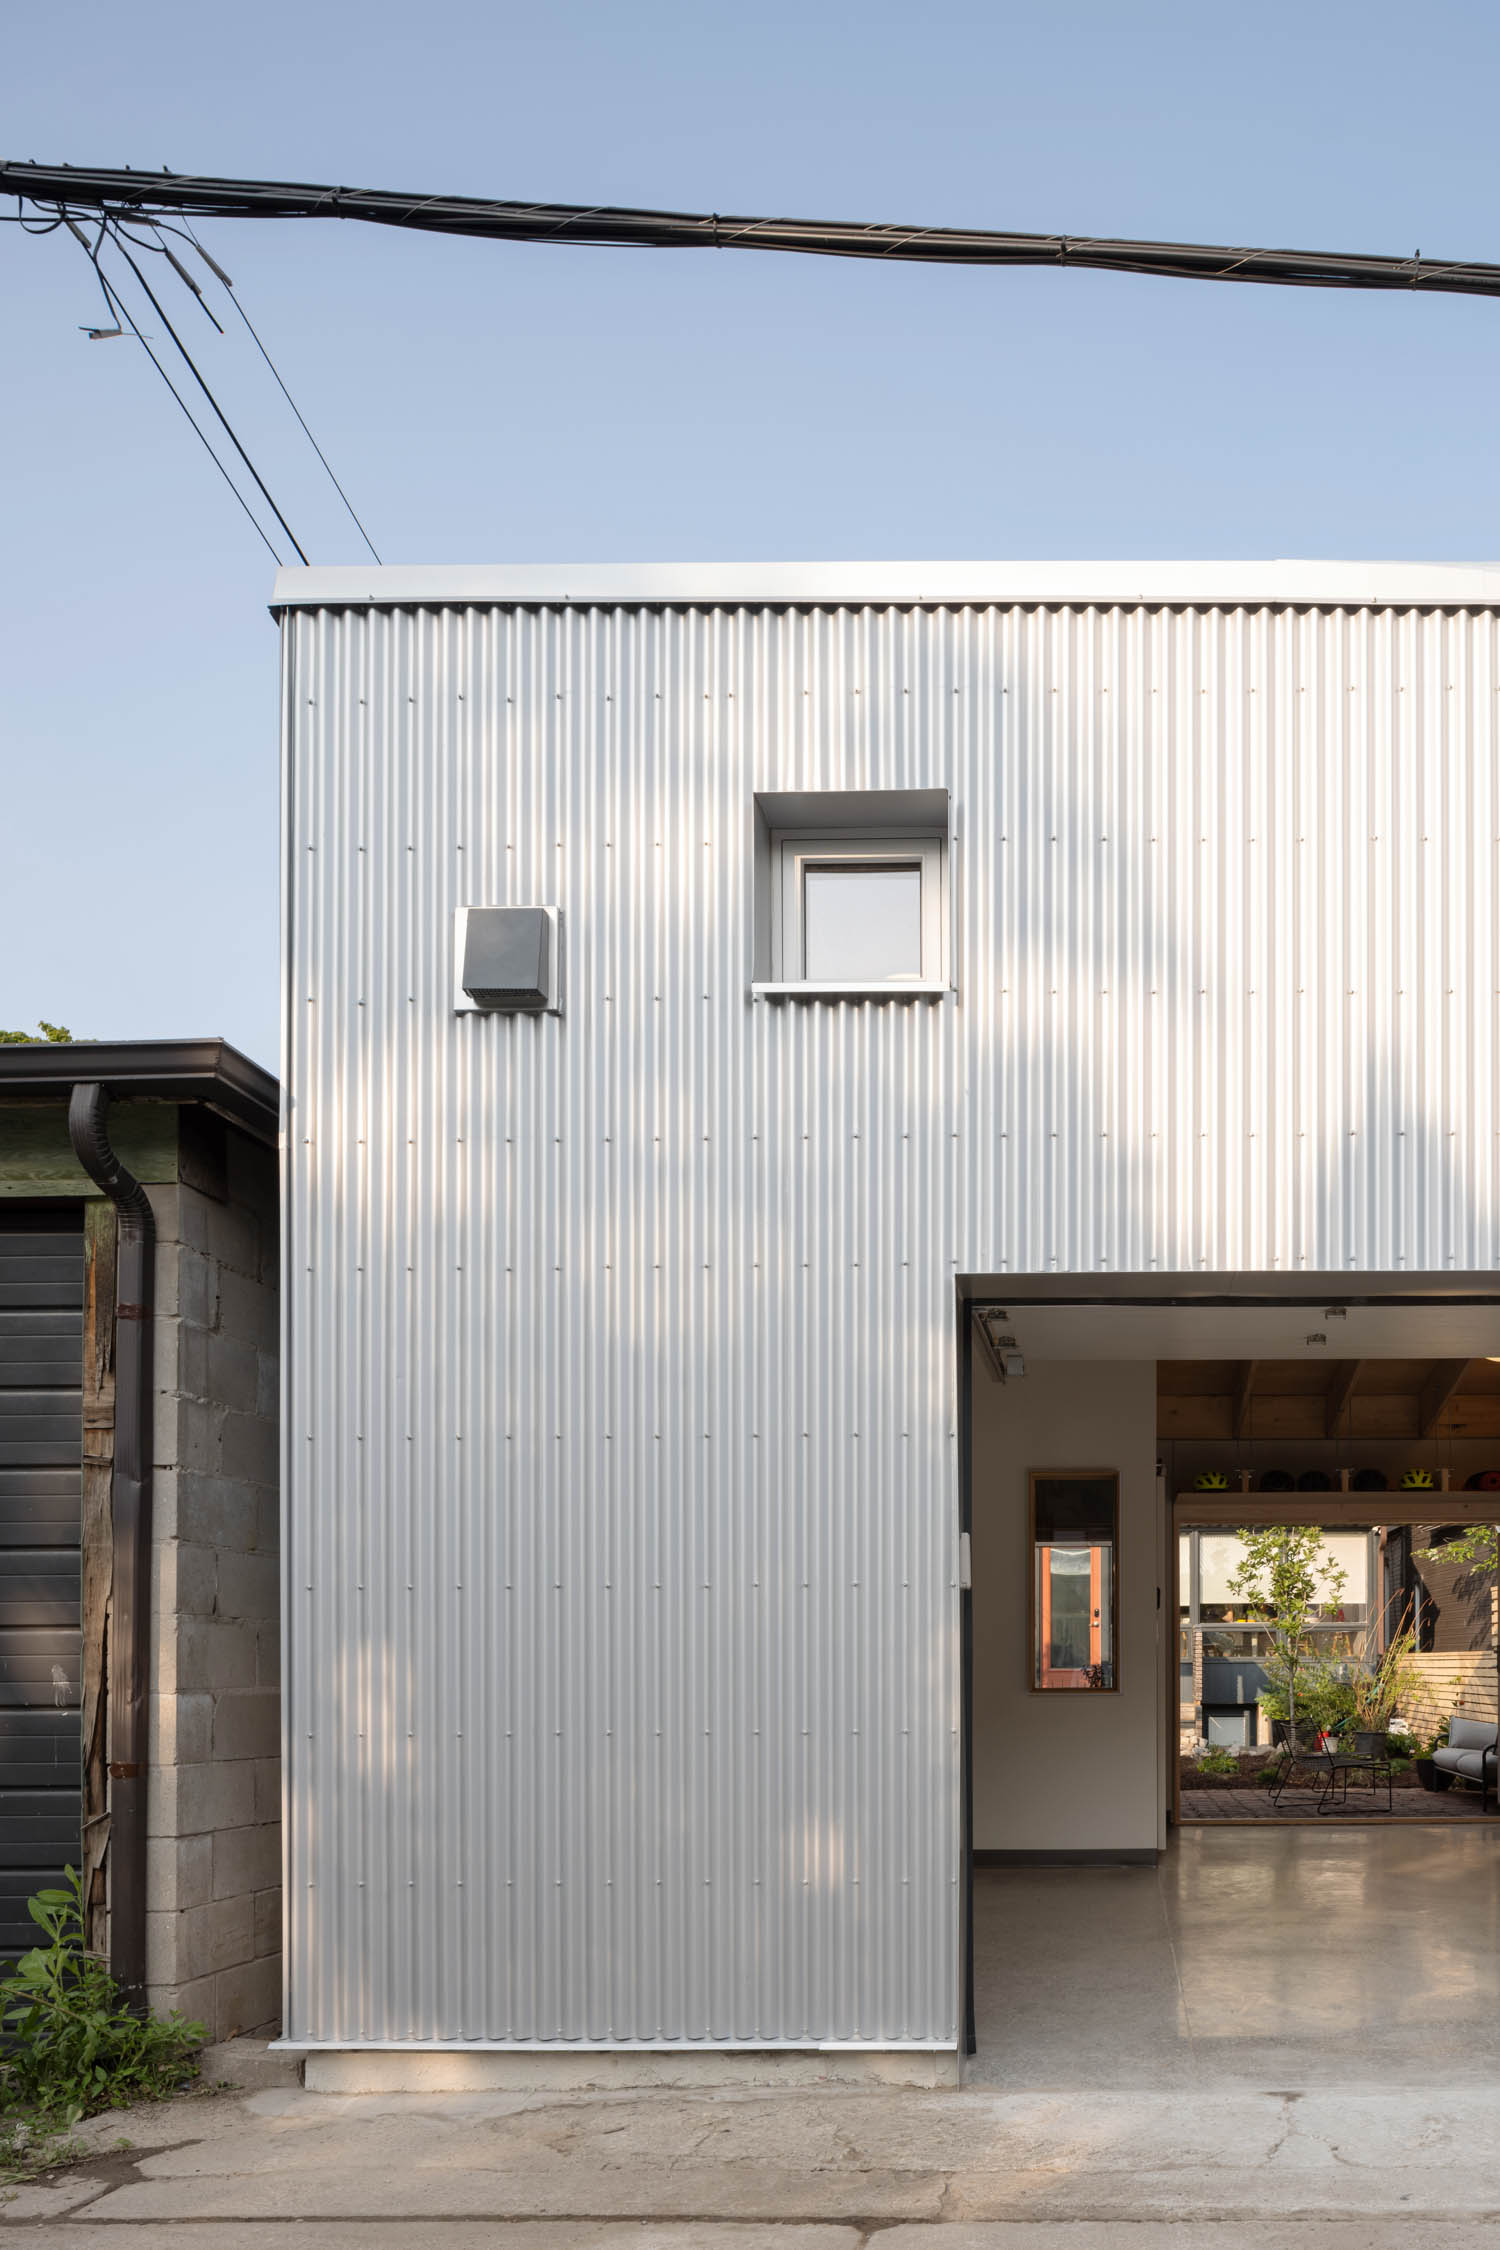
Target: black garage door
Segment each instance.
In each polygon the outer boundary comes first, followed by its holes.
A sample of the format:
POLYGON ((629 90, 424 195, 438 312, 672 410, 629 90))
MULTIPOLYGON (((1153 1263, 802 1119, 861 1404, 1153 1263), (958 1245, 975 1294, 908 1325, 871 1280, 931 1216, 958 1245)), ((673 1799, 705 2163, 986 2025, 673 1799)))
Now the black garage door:
POLYGON ((81 1594, 80 1579, 82 1310, 84 1269, 82 1223, 78 1210, 7 1209, 0 1203, 0 1957, 12 1956, 35 1940, 25 1901, 37 1888, 58 1882, 66 1865, 81 1865, 81 1594))

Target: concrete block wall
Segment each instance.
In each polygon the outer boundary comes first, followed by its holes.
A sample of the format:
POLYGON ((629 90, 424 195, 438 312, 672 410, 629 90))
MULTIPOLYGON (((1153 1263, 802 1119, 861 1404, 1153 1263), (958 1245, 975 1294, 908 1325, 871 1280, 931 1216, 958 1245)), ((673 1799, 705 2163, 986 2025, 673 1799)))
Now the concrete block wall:
POLYGON ((187 1182, 150 1190, 158 1227, 152 1704, 148 1826, 148 1989, 153 2006, 201 2019, 211 2040, 278 2027, 281 1995, 277 1180, 274 1154, 229 1128, 221 1198, 187 1182))

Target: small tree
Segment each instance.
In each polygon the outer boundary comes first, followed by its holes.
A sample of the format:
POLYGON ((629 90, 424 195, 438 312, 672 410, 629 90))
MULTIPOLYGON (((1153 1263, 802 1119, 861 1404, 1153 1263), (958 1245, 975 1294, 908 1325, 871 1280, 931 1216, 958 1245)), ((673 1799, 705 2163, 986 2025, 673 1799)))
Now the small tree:
POLYGON ((34 1032, 0 1030, 0 1044, 52 1043, 56 1044, 73 1043, 73 1036, 67 1028, 41 1020, 34 1032))
POLYGON ((1246 1604, 1250 1620, 1269 1631, 1274 1651, 1274 1667, 1286 1682, 1289 1743, 1295 1748, 1297 1683, 1302 1669, 1302 1646, 1309 1621, 1320 1601, 1338 1601, 1347 1577, 1324 1547, 1321 1526, 1266 1526, 1238 1532, 1243 1552, 1239 1567, 1229 1581, 1229 1591, 1246 1604))

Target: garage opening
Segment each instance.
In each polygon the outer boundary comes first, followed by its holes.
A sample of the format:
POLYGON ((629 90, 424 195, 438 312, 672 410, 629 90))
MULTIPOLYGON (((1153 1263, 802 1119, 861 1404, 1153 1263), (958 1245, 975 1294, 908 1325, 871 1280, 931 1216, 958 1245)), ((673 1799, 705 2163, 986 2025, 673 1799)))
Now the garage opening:
POLYGON ((970 1772, 972 2080, 994 2083, 1129 2084, 1263 2076, 1320 2041, 1337 2069, 1364 2066, 1399 2025, 1402 2068, 1449 2053, 1459 2017, 1490 2047, 1500 1999, 1495 1942, 1455 1989, 1455 1930, 1500 1932, 1500 1825, 1494 1792, 1497 1663, 1493 1524, 1500 1518, 1500 1311, 1491 1277, 1438 1276, 1298 1290, 1267 1276, 1173 1302, 1166 1282, 1070 1302, 1060 1281, 968 1287, 967 1505, 971 1563, 967 1713, 970 1772), (1334 1996, 1328 1944, 1344 1959, 1405 1961, 1394 2009, 1389 1981, 1334 1996))

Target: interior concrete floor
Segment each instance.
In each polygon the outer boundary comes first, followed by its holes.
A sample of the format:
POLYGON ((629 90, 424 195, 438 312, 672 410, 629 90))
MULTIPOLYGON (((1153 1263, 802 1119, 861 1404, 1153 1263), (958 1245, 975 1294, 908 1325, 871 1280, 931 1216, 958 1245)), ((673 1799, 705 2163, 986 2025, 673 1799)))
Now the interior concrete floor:
POLYGON ((1177 1831, 1159 1867, 1050 1867, 977 1871, 975 1896, 976 2052, 965 2069, 967 2086, 1142 2091, 1493 2086, 1500 2071, 1500 1820, 1445 1828, 1195 1827, 1177 1831))

